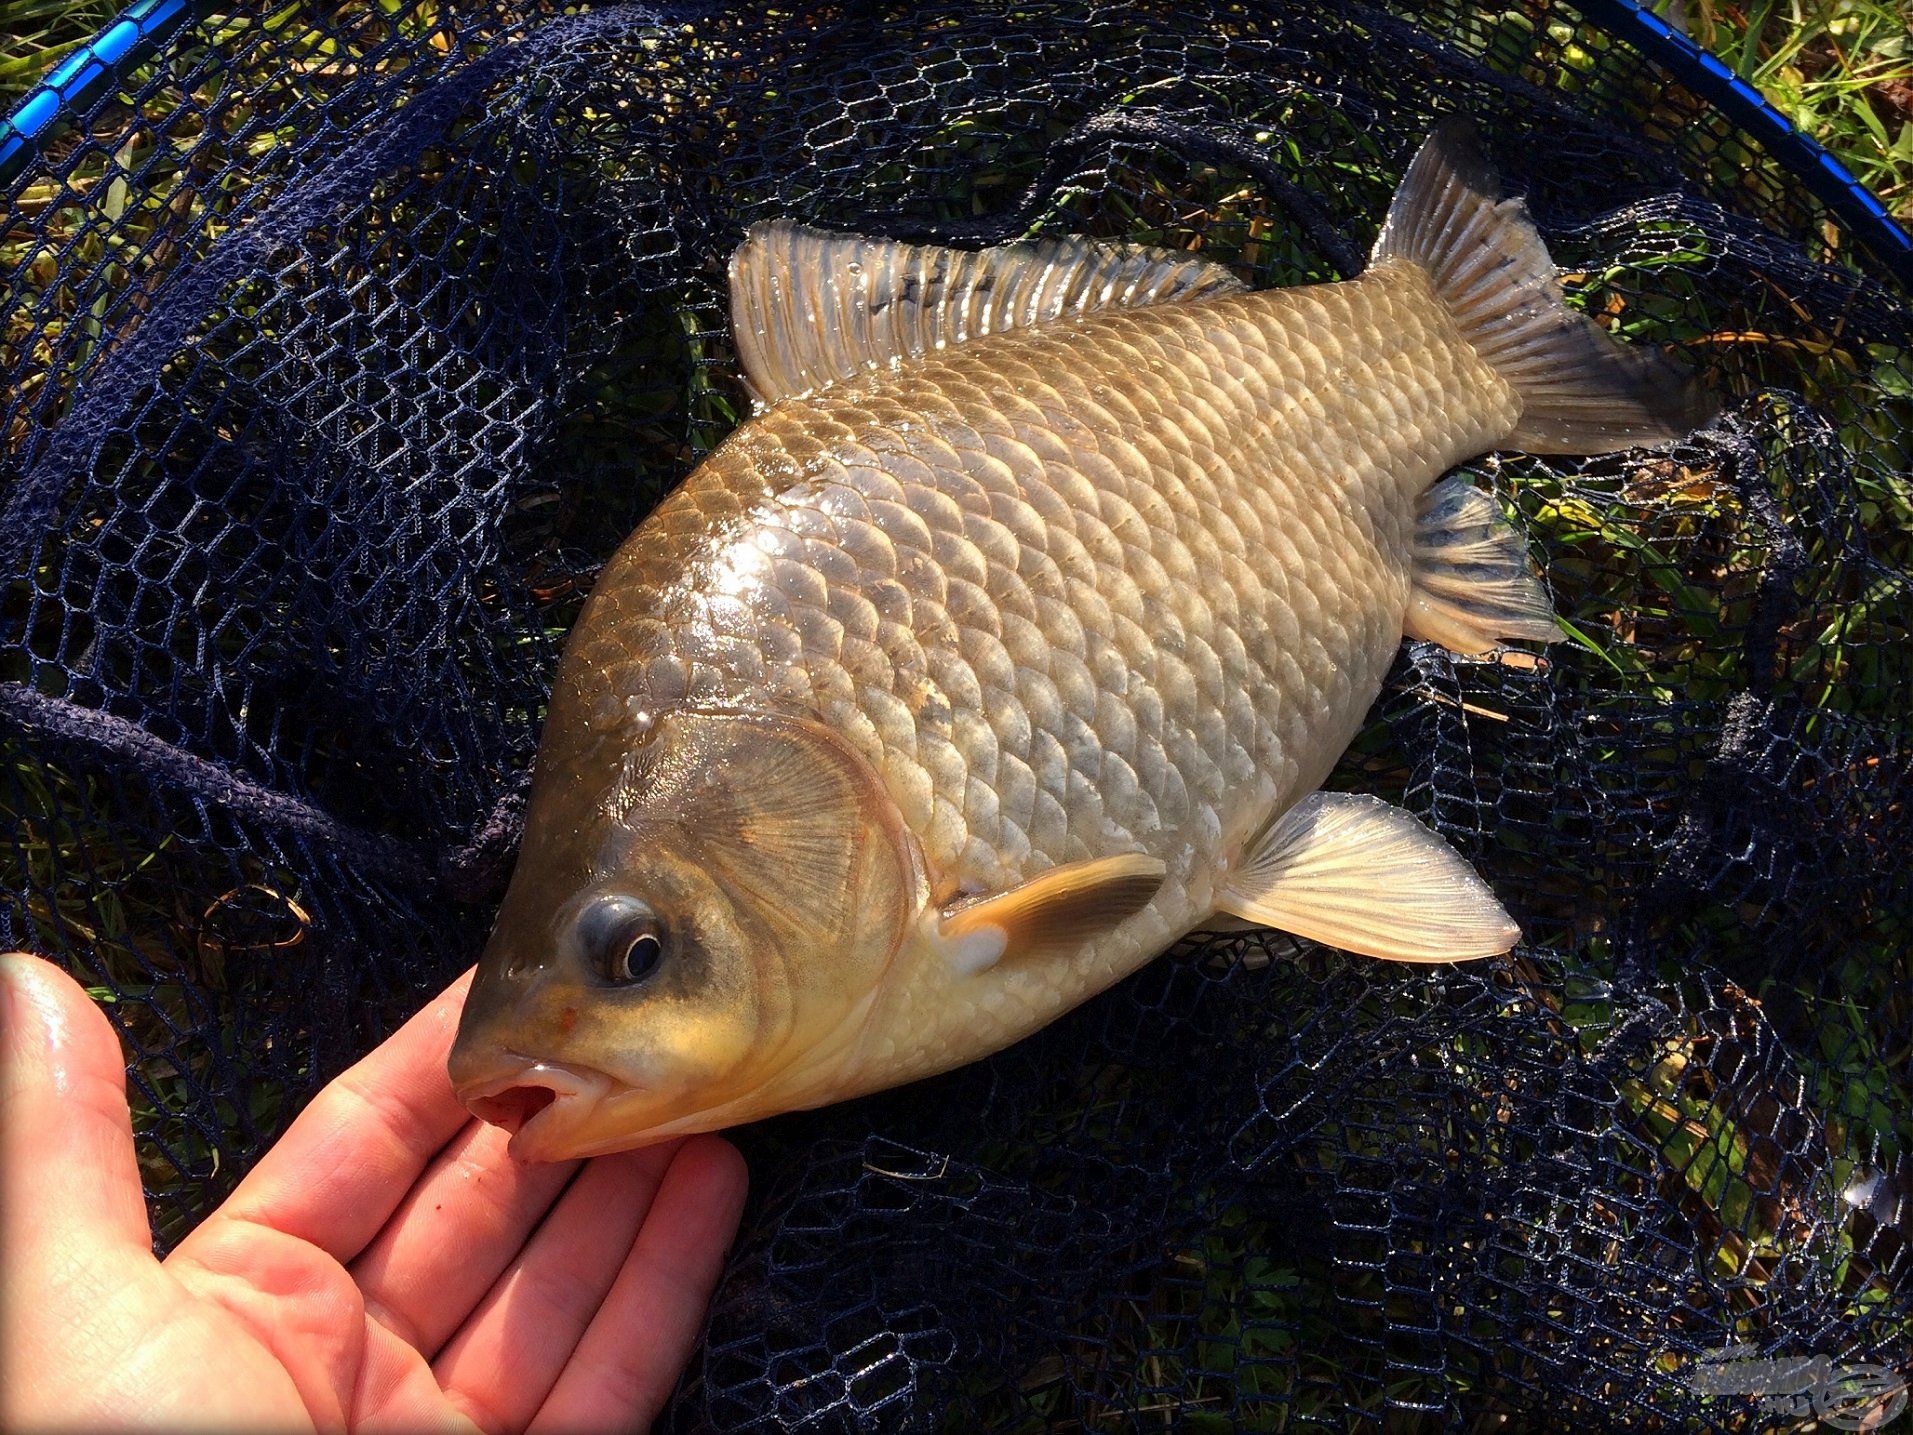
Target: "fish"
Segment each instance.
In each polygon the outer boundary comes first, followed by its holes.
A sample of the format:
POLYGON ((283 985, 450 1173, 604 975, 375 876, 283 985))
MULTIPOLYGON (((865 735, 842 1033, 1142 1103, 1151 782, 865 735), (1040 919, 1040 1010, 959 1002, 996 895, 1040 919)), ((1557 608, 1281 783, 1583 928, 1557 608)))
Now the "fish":
POLYGON ((1444 963, 1495 956, 1519 942, 1519 927, 1469 863, 1413 814, 1374 795, 1322 790, 1408 636, 1472 657, 1507 658, 1561 634, 1526 543, 1492 497, 1449 470, 1492 449, 1584 455, 1680 439, 1713 408, 1675 352, 1619 341, 1569 305, 1524 203, 1504 197, 1464 120, 1438 125, 1410 162, 1362 274, 1342 282, 1259 290, 1197 255, 1072 237, 963 250, 766 222, 750 228, 729 262, 733 329, 754 412, 623 542, 602 571, 558 662, 516 865, 463 1010, 448 1069, 459 1098, 528 1161, 590 1156, 848 1099, 973 1062, 1034 1032, 1200 929, 1262 926, 1378 960, 1444 963))

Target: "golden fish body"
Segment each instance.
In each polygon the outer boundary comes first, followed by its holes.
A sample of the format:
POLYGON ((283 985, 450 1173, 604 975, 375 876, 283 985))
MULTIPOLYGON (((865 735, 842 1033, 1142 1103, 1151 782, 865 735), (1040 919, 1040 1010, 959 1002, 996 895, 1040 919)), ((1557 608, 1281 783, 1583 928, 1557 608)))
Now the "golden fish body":
MULTIPOLYGON (((1382 955, 1435 960, 1505 950, 1517 935, 1502 910, 1440 840, 1374 799, 1313 797, 1365 717, 1407 628, 1473 652, 1551 629, 1520 547, 1475 495, 1449 491, 1429 518, 1430 488, 1448 467, 1515 438, 1587 442, 1579 409, 1551 419, 1460 294, 1477 278, 1389 250, 1387 233, 1369 272, 1350 282, 1252 294, 1220 280, 1159 303, 1106 303, 908 353, 775 400, 743 426, 636 531, 605 568, 558 672, 520 867, 473 996, 453 1069, 475 1110, 523 1130, 527 1155, 579 1155, 849 1096, 940 1071, 1003 1047, 1103 989, 1220 912, 1382 955)), ((776 325, 829 324, 788 279, 754 313, 776 325)), ((1658 432, 1637 404, 1613 435, 1621 442, 1658 432)), ((817 237, 785 229, 758 242, 792 248, 817 237)))
POLYGON ((1016 1039, 1137 966, 1212 912, 1219 873, 1270 815, 1321 784, 1369 709, 1403 637, 1415 499, 1436 475, 1510 431, 1517 411, 1509 388, 1472 354, 1417 269, 1386 265, 1352 283, 1099 314, 977 341, 766 411, 688 480, 607 566, 561 676, 552 722, 618 721, 630 703, 655 712, 679 704, 813 714, 872 765, 920 846, 936 898, 1008 889, 1049 867, 1132 850, 1162 858, 1168 877, 1147 909, 1067 962, 1018 964, 987 985, 955 981, 944 962, 898 974, 894 1013, 863 1058, 897 1081, 942 1068, 1016 1039))

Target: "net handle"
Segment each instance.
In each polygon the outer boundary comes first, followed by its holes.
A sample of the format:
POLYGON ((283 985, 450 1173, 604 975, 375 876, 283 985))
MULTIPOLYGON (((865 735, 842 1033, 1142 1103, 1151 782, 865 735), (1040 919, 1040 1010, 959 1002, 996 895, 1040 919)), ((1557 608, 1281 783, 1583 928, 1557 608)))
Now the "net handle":
POLYGON ((1632 0, 1573 0, 1576 7, 1597 26, 1626 41, 1679 82, 1754 136, 1771 155, 1799 178, 1902 284, 1913 290, 1913 239, 1884 205, 1825 148, 1798 129, 1746 79, 1665 20, 1632 0))
POLYGON ((52 69, 0 125, 0 186, 10 186, 38 155, 42 142, 118 86, 123 76, 152 55, 209 7, 211 0, 138 0, 52 69))

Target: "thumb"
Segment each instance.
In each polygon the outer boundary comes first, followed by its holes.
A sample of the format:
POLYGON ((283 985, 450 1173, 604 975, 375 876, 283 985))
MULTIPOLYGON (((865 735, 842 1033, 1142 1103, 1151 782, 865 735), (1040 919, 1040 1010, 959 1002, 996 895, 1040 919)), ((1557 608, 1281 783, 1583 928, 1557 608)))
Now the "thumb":
POLYGON ((42 1296, 93 1264, 92 1257, 134 1249, 150 1258, 150 1235, 133 1146, 121 1048, 109 1022, 79 986, 52 963, 21 953, 0 956, 0 1267, 10 1284, 42 1296))

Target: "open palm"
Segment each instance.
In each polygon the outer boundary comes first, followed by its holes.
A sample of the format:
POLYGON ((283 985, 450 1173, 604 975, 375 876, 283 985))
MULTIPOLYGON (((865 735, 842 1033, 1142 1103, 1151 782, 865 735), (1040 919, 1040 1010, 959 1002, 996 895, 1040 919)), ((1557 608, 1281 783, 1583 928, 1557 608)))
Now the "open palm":
POLYGON ((505 1155, 505 1132, 472 1122, 454 1098, 443 1066, 470 974, 462 978, 372 1054, 325 1089, 219 1209, 161 1263, 151 1255, 116 1037, 81 989, 48 962, 11 955, 0 966, 0 1426, 406 1430, 634 1429, 648 1425, 668 1395, 694 1340, 741 1207, 746 1175, 736 1150, 713 1136, 571 1164, 519 1165, 505 1155))

